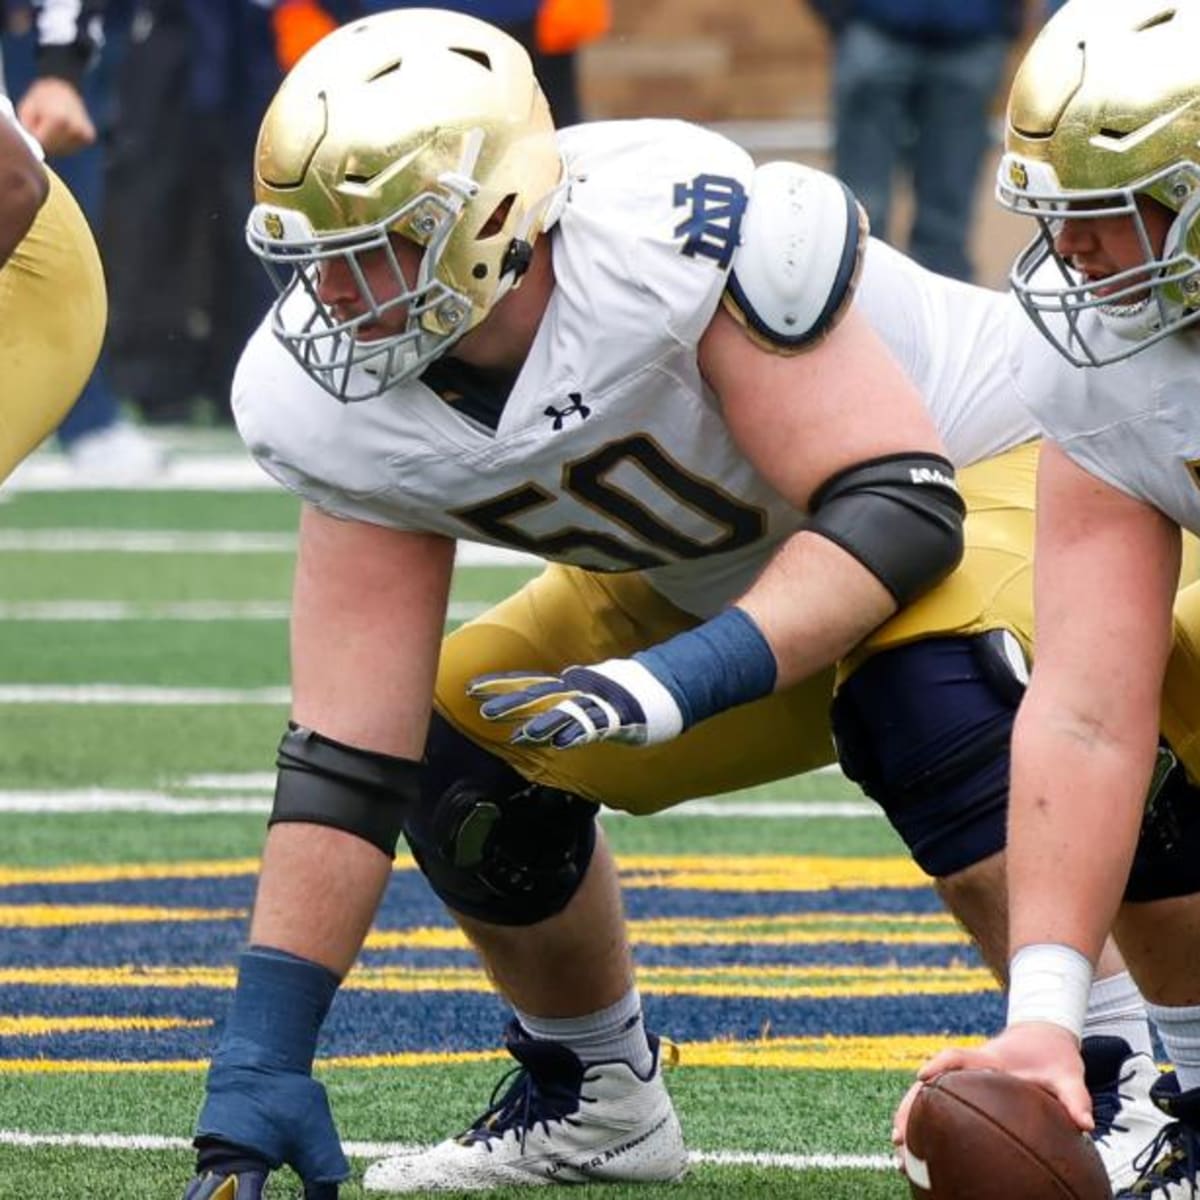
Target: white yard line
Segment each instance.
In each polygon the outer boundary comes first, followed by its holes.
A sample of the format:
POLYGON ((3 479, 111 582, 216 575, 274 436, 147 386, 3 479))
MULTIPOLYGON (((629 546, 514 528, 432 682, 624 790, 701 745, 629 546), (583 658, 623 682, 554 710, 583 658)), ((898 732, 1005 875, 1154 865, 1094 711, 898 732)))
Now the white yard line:
MULTIPOLYGON (((0 621, 77 622, 175 621, 180 622, 263 621, 285 621, 290 616, 290 605, 283 601, 255 601, 233 602, 213 600, 155 603, 112 601, 63 600, 28 602, 0 602, 0 621)), ((450 602, 447 614, 450 621, 465 621, 477 616, 490 606, 482 602, 450 602)))
MULTIPOLYGON (((805 819, 828 818, 851 819, 881 819, 883 814, 879 806, 867 800, 823 801, 819 800, 773 801, 726 801, 719 799, 698 799, 682 802, 679 806, 656 813, 656 819, 703 818, 805 819)), ((622 819, 632 815, 618 810, 602 810, 602 816, 614 819, 622 819)))
POLYGON ((246 554, 293 553, 296 545, 295 535, 289 532, 190 531, 172 530, 64 528, 0 530, 0 552, 64 553, 111 552, 147 554, 246 554))
POLYGON ((44 815, 71 815, 83 813, 103 814, 130 813, 168 815, 225 815, 242 813, 257 814, 268 812, 271 806, 269 795, 230 795, 217 798, 188 799, 155 791, 95 789, 64 792, 18 791, 0 791, 0 814, 20 813, 44 815))
POLYGON ((247 791, 269 792, 274 789, 276 777, 274 772, 262 772, 228 773, 206 773, 189 776, 181 781, 180 786, 189 790, 226 792, 247 791))
POLYGON ((184 455, 169 461, 163 470, 150 473, 141 479, 118 479, 100 472, 80 471, 66 458, 51 454, 36 454, 19 467, 6 482, 6 489, 14 492, 67 492, 87 490, 143 491, 211 491, 232 492, 255 491, 281 492, 280 485, 270 478, 245 454, 218 454, 184 455))
MULTIPOLYGON (((242 785, 242 792, 215 797, 189 798, 158 790, 83 789, 71 791, 0 790, 0 813, 59 815, 86 813, 140 813, 172 816, 225 815, 236 813, 259 814, 270 810, 274 776, 257 777, 252 775, 252 783, 242 785)), ((660 814, 658 819, 745 818, 792 820, 822 818, 858 819, 882 817, 880 808, 868 801, 723 801, 719 799, 695 799, 660 814)), ((629 815, 615 810, 602 810, 602 818, 621 821, 629 815)))
POLYGON ((285 705, 291 703, 290 687, 270 687, 253 689, 160 687, 144 685, 95 684, 87 685, 11 685, 0 685, 0 704, 47 704, 184 706, 243 705, 285 705))
MULTIPOLYGON (((295 549, 295 535, 289 532, 257 532, 74 528, 48 528, 44 529, 0 529, 0 552, 51 553, 113 552, 147 554, 292 554, 295 549)), ((503 547, 464 542, 458 546, 456 565, 470 567, 501 566, 538 566, 542 560, 533 555, 503 547)))
MULTIPOLYGON (((740 1166, 765 1167, 795 1171, 861 1169, 878 1171, 894 1169, 894 1161, 890 1155, 776 1154, 729 1151, 691 1151, 688 1160, 695 1165, 740 1166)), ((192 1149, 191 1139, 153 1135, 31 1133, 15 1130, 0 1130, 0 1144, 25 1148, 54 1147, 125 1151, 188 1151, 192 1149)), ((376 1159, 398 1155, 419 1153, 429 1147, 383 1142, 345 1142, 342 1148, 349 1158, 376 1159)))

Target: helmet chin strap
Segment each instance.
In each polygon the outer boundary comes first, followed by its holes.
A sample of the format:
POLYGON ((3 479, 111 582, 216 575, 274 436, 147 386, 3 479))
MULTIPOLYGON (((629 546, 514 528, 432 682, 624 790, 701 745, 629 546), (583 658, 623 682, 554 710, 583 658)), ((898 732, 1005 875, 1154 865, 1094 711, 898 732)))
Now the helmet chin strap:
POLYGON ((1148 294, 1140 300, 1099 306, 1097 311, 1104 324, 1115 336, 1127 341, 1140 341, 1158 331, 1162 324, 1160 305, 1148 294))
POLYGON ((502 261, 500 273, 502 280, 508 279, 507 285, 503 283, 497 294, 498 297, 513 286, 527 272, 533 256, 533 247, 529 242, 521 238, 514 238, 510 243, 502 261))
POLYGON ((542 197, 538 203, 531 205, 508 247, 501 265, 499 285, 497 289, 496 300, 501 298, 518 283, 528 270, 533 258, 533 244, 528 235, 540 219, 540 232, 545 233, 557 222, 565 206, 570 182, 564 169, 560 182, 542 197))

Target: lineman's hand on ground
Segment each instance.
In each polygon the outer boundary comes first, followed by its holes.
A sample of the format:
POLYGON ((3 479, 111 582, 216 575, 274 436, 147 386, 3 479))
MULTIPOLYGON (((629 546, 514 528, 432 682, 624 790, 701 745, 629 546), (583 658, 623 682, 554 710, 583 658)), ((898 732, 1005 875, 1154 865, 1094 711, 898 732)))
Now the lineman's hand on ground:
POLYGON ((668 741, 682 730, 682 715, 669 693, 649 669, 632 659, 613 659, 590 667, 572 666, 555 675, 527 672, 499 672, 476 677, 468 687, 468 696, 480 701, 480 714, 488 720, 516 722, 513 743, 546 744, 561 750, 606 740, 639 745, 668 741))
MULTIPOLYGON (((186 1187, 182 1200, 264 1200, 266 1194, 267 1172, 241 1171, 233 1174, 226 1174, 218 1172, 205 1172, 193 1178, 186 1187)), ((336 1183, 306 1183, 304 1185, 304 1200, 337 1200, 339 1188, 336 1183)))

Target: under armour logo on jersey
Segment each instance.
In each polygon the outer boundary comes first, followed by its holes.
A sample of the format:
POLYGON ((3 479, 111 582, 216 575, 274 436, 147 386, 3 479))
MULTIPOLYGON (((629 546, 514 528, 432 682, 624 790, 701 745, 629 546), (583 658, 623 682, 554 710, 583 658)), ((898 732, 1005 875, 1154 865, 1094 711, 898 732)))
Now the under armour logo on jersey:
POLYGON ((553 431, 562 430, 565 419, 570 415, 578 414, 581 420, 586 420, 591 413, 591 408, 583 403, 582 393, 568 393, 569 404, 561 409, 548 405, 544 410, 544 415, 553 419, 553 431))
POLYGON ((703 256, 713 259, 723 268, 727 267, 740 240, 740 227, 747 203, 746 191, 735 178, 700 174, 689 184, 674 184, 674 206, 679 207, 690 203, 691 213, 672 232, 686 238, 681 252, 687 256, 703 256))

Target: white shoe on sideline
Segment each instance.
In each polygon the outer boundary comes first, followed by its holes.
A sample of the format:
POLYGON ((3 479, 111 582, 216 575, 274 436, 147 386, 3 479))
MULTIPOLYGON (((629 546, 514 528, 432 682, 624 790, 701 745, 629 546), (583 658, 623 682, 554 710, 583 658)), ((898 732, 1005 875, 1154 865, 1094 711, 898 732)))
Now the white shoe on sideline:
POLYGON ((681 1179, 687 1170, 687 1156, 679 1123, 662 1080, 659 1039, 649 1034, 654 1065, 645 1079, 623 1061, 583 1065, 571 1050, 555 1042, 531 1039, 514 1020, 506 1032, 506 1046, 520 1064, 511 1085, 468 1130, 421 1153, 396 1156, 371 1165, 362 1182, 367 1192, 420 1193, 455 1190, 483 1191, 508 1185, 541 1185, 592 1182, 666 1182, 681 1179))
POLYGON ((134 482, 150 478, 162 471, 166 464, 166 456, 159 446, 142 430, 128 421, 120 420, 85 434, 64 445, 64 454, 78 473, 102 481, 125 481, 134 482))

